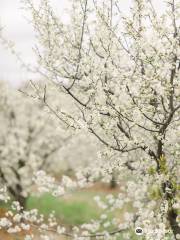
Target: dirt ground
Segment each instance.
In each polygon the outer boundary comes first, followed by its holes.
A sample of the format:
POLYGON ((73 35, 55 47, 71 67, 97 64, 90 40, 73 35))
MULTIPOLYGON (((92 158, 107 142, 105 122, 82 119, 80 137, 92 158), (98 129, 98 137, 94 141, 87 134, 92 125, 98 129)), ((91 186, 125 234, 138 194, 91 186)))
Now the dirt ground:
MULTIPOLYGON (((17 234, 12 236, 12 235, 9 234, 1 230, 0 231, 0 240, 24 240, 24 238, 25 236, 21 234, 17 235, 17 234)), ((50 237, 50 240, 71 240, 68 237, 64 238, 66 237, 61 237, 54 235, 49 234, 48 236, 50 237)), ((41 240, 40 236, 36 234, 35 233, 34 240, 41 240)))

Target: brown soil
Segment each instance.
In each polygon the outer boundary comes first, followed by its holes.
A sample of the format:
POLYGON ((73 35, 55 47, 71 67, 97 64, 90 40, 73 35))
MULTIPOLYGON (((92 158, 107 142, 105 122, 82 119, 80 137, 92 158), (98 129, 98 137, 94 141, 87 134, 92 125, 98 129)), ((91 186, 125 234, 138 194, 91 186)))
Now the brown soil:
MULTIPOLYGON (((119 188, 118 184, 115 188, 110 188, 109 184, 103 183, 98 182, 98 183, 93 184, 93 186, 88 188, 88 190, 98 192, 110 193, 114 193, 119 192, 119 188)), ((87 190, 86 188, 85 191, 87 190)))

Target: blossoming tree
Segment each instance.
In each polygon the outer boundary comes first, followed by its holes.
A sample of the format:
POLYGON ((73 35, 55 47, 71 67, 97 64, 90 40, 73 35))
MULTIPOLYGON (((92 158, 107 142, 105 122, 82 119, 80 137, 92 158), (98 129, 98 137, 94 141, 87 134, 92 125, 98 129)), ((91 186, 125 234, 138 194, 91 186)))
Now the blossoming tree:
MULTIPOLYGON (((1 101, 0 105, 1 113, 0 117, 1 125, 0 150, 0 175, 1 183, 6 185, 12 196, 24 206, 27 195, 31 190, 32 184, 32 174, 39 169, 43 169, 48 171, 50 162, 52 165, 55 155, 58 160, 59 151, 65 144, 71 136, 64 133, 62 128, 59 128, 59 124, 56 119, 51 117, 44 109, 42 103, 35 104, 29 99, 23 96, 2 81, 0 84, 1 92, 1 101)), ((51 173, 53 170, 51 166, 51 173)))
MULTIPOLYGON (((136 234, 144 234, 145 239, 180 239, 179 206, 179 183, 178 179, 180 150, 180 127, 179 123, 180 105, 180 88, 179 84, 180 68, 180 30, 179 26, 180 6, 179 2, 175 0, 166 1, 165 11, 159 13, 151 0, 134 0, 130 12, 126 17, 121 11, 121 2, 113 0, 106 1, 86 0, 72 0, 72 9, 70 22, 65 24, 57 17, 47 0, 42 0, 39 6, 35 5, 32 0, 24 0, 25 5, 32 13, 34 27, 40 45, 36 50, 40 66, 38 70, 47 80, 52 82, 58 89, 60 93, 66 94, 70 101, 74 102, 78 111, 74 113, 60 110, 54 113, 74 129, 82 128, 93 135, 106 146, 106 150, 101 154, 99 161, 92 169, 95 176, 100 174, 102 178, 109 179, 109 173, 118 172, 119 181, 129 176, 126 186, 122 186, 118 197, 108 196, 105 202, 99 197, 95 199, 100 207, 106 212, 123 207, 128 202, 134 207, 132 211, 127 211, 122 222, 117 218, 110 223, 105 215, 100 219, 74 229, 72 234, 61 228, 56 227, 56 232, 78 239, 96 238, 113 239, 121 232, 138 227, 136 234), (116 229, 110 233, 107 229, 111 224, 116 229), (110 160, 104 162, 104 156, 110 160), (101 230, 102 223, 105 230, 101 230)), ((33 84, 36 94, 41 97, 44 104, 51 106, 51 100, 47 98, 47 86, 37 90, 37 84, 33 84)), ((49 187, 52 191, 55 187, 53 179, 46 177, 41 171, 37 176, 37 183, 44 185, 49 181, 49 187)), ((80 172, 78 176, 80 182, 72 184, 66 179, 66 185, 73 187, 83 185, 83 177, 80 172)), ((125 233, 124 238, 130 239, 129 235, 125 233)))
MULTIPOLYGON (((72 135, 71 132, 62 126, 54 115, 48 113, 47 109, 40 101, 36 101, 35 105, 31 98, 28 98, 2 81, 0 84, 1 93, 0 108, 1 135, 0 140, 0 181, 2 185, 6 185, 9 193, 13 196, 15 200, 19 201, 22 206, 25 207, 25 202, 28 196, 32 191, 34 184, 32 180, 33 176, 33 173, 41 169, 53 175, 56 175, 65 172, 69 169, 73 170, 79 166, 89 162, 96 158, 96 146, 90 143, 93 142, 81 133, 72 135), (92 152, 87 158, 86 152, 92 152)), ((27 91, 27 87, 22 86, 20 91, 27 91)), ((30 92, 29 85, 28 87, 28 92, 30 92)))

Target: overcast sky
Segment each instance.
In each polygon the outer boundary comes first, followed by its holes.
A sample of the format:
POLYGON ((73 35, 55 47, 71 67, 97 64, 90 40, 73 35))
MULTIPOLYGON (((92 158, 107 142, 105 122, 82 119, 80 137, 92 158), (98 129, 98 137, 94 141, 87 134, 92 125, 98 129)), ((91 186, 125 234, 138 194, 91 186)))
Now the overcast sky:
MULTIPOLYGON (((28 24, 25 17, 25 13, 20 9, 22 5, 21 6, 20 0, 0 0, 0 19, 1 23, 5 28, 6 37, 11 40, 15 42, 17 51, 21 53, 21 55, 24 61, 27 63, 33 64, 35 61, 35 57, 32 50, 35 42, 34 40, 34 36, 32 27, 28 24)), ((32 75, 22 70, 15 57, 0 45, 0 79, 7 81, 10 81, 13 85, 17 85, 21 82, 33 77, 32 75)), ((59 13, 64 19, 66 22, 66 16, 64 12, 64 9, 69 7, 68 0, 51 0, 53 6, 57 9, 59 13)), ((122 9, 126 12, 132 0, 122 0, 122 9)), ((162 0, 155 0, 157 8, 162 8, 162 0)))
MULTIPOLYGON (((33 64, 35 61, 35 57, 32 49, 35 43, 33 31, 32 27, 28 23, 26 19, 25 12, 21 10, 22 5, 20 0, 0 0, 0 21, 4 28, 5 37, 9 40, 15 41, 15 46, 18 52, 20 52, 23 59, 25 63, 33 64)), ((32 74, 28 73, 20 68, 20 64, 17 62, 16 58, 1 45, 0 46, 0 79, 7 81, 10 81, 13 85, 17 85, 21 82, 33 77, 32 74)), ((58 10, 60 14, 64 16, 64 9, 68 7, 68 0, 51 0, 54 7, 58 6, 58 10)))

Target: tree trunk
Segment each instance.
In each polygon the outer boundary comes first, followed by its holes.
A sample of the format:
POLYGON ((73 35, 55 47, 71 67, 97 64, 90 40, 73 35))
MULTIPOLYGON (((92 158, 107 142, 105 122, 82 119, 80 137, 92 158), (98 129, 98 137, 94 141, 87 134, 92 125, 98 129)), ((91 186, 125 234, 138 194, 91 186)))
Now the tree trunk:
POLYGON ((176 191, 173 187, 173 183, 172 185, 171 181, 168 180, 162 184, 162 188, 164 195, 165 193, 165 198, 168 202, 168 207, 169 209, 167 217, 172 231, 175 238, 176 239, 177 239, 176 235, 179 234, 180 236, 180 226, 178 224, 177 219, 178 215, 175 209, 173 209, 172 202, 176 195, 176 191), (166 190, 168 187, 169 191, 166 190))
POLYGON ((117 187, 117 183, 116 178, 113 173, 112 176, 110 183, 110 188, 113 189, 117 187))
POLYGON ((23 209, 23 211, 26 207, 26 198, 24 196, 20 195, 16 197, 16 199, 20 204, 20 205, 23 209))
POLYGON ((8 190, 14 199, 14 200, 19 202, 21 206, 21 208, 22 206, 24 210, 26 206, 26 198, 23 196, 22 195, 19 190, 18 192, 16 188, 16 192, 11 186, 8 186, 8 190))
POLYGON ((179 234, 180 236, 180 227, 178 225, 177 218, 178 214, 176 212, 173 208, 171 208, 168 213, 168 218, 170 225, 171 228, 173 232, 175 239, 177 239, 176 235, 179 234))

